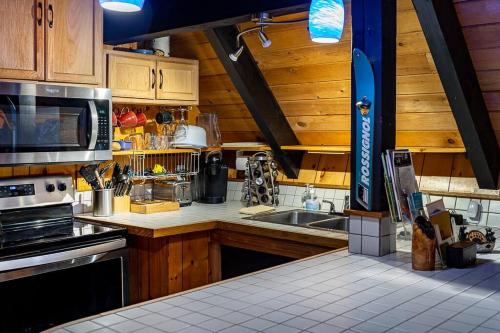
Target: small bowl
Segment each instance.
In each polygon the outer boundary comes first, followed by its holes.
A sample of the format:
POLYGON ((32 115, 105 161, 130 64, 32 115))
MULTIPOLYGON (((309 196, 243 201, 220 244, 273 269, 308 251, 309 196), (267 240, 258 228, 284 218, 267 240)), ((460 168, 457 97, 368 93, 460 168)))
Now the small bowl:
POLYGON ((120 144, 121 148, 121 150, 131 150, 133 145, 132 142, 132 141, 129 141, 121 140, 117 142, 120 144))

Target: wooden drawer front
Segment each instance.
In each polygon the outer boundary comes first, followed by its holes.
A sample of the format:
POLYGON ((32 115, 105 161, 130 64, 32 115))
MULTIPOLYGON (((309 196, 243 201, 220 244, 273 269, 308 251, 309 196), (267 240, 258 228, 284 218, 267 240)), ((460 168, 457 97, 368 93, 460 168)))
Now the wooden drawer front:
POLYGON ((121 97, 147 99, 155 99, 155 80, 156 62, 153 60, 147 60, 131 57, 112 55, 108 55, 108 88, 112 89, 112 95, 115 97, 121 97))
POLYGON ((164 62, 159 61, 157 66, 159 73, 159 80, 156 99, 169 100, 194 101, 198 100, 198 67, 197 62, 187 63, 164 62))
POLYGON ((44 23, 43 0, 5 0, 0 2, 0 15, 1 19, 0 30, 0 78, 15 79, 44 80, 44 23))

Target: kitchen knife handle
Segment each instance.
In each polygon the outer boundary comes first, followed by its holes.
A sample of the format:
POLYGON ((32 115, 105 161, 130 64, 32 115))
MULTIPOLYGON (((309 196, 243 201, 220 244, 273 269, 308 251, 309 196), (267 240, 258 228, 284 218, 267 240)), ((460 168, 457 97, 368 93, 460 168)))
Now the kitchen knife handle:
POLYGON ((152 87, 150 88, 154 89, 156 84, 156 75, 154 67, 152 70, 152 87))
POLYGON ((163 72, 161 68, 159 72, 160 74, 160 84, 159 88, 162 89, 163 89, 163 72))
POLYGON ((39 1, 37 5, 37 23, 40 27, 43 23, 43 5, 41 1, 39 1))
POLYGON ((48 24, 49 28, 53 28, 54 22, 54 12, 53 5, 51 4, 49 4, 48 9, 48 14, 49 12, 48 19, 48 24))

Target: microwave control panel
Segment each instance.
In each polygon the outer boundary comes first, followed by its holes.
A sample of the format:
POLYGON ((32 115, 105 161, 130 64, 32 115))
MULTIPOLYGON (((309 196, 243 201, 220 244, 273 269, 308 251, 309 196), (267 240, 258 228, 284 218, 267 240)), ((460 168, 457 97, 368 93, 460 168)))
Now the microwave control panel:
POLYGON ((95 150, 109 150, 111 142, 111 131, 110 114, 108 101, 96 101, 96 104, 98 116, 98 132, 96 146, 95 150))

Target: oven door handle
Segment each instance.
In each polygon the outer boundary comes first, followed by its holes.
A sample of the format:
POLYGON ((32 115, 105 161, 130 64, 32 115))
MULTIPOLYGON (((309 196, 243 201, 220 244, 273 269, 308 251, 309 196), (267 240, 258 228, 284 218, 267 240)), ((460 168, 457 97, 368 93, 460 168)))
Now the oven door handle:
POLYGON ((89 145, 88 149, 90 150, 94 150, 96 146, 98 134, 98 114, 96 106, 94 101, 92 100, 88 102, 89 104, 90 113, 91 119, 91 132, 89 145))
POLYGON ((123 238, 90 246, 59 252, 36 256, 4 261, 0 261, 0 282, 16 278, 43 273, 56 270, 93 263, 98 261, 109 252, 126 247, 126 239, 123 238))

